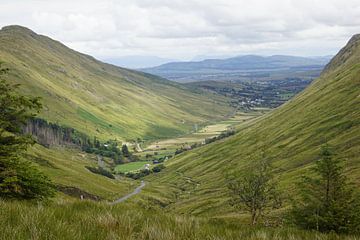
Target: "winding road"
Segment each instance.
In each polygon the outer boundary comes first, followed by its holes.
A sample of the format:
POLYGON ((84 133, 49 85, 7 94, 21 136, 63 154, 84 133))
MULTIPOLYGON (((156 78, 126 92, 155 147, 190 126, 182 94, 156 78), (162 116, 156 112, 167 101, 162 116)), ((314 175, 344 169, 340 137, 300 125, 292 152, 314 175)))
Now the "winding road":
POLYGON ((143 181, 142 180, 140 186, 136 188, 133 192, 122 197, 108 204, 112 205, 120 203, 137 194, 140 193, 141 190, 144 186, 145 188, 146 183, 143 181))

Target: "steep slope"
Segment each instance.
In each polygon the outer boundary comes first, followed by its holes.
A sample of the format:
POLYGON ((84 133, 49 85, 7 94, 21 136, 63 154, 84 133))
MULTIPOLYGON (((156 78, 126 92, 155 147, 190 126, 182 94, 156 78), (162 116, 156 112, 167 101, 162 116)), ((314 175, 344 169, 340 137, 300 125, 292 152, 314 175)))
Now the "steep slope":
POLYGON ((225 98, 209 96, 192 92, 186 87, 155 76, 117 67, 98 61, 92 57, 82 54, 68 48, 62 44, 47 37, 37 34, 26 28, 18 26, 7 26, 0 31, 0 61, 5 62, 4 67, 10 68, 9 80, 22 85, 21 90, 26 94, 42 97, 45 108, 41 113, 39 117, 74 128, 91 136, 97 136, 103 139, 115 138, 124 140, 140 138, 152 138, 172 136, 188 131, 194 123, 199 123, 222 117, 231 111, 225 98))
POLYGON ((226 178, 229 173, 243 169, 249 161, 260 157, 259 151, 264 150, 266 156, 273 161, 281 181, 281 185, 290 193, 296 186, 296 182, 301 174, 305 173, 317 158, 321 145, 327 142, 333 146, 338 156, 346 161, 347 174, 360 184, 360 35, 356 35, 349 42, 333 59, 326 67, 321 76, 316 80, 305 90, 287 103, 270 113, 241 127, 236 135, 221 142, 216 142, 195 150, 184 153, 168 162, 167 168, 156 181, 148 194, 153 194, 157 197, 170 197, 173 204, 169 205, 179 212, 184 212, 196 214, 222 214, 233 211, 227 203, 228 198, 226 184, 226 178))

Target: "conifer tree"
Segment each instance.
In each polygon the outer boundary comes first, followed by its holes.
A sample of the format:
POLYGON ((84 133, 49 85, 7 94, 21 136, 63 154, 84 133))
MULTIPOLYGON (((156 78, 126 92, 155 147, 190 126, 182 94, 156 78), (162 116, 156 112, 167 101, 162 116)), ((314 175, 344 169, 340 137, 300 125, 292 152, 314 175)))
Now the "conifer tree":
POLYGON ((46 176, 38 170, 28 161, 23 158, 23 154, 29 145, 33 144, 34 142, 31 136, 26 136, 22 134, 22 126, 26 123, 28 119, 35 116, 41 108, 39 98, 33 98, 20 95, 17 91, 19 85, 8 84, 3 78, 7 74, 8 69, 1 68, 0 64, 0 198, 6 198, 29 199, 42 199, 50 196, 54 193, 52 184, 46 176))
POLYGON ((291 216, 295 224, 305 229, 312 229, 324 232, 328 232, 333 231, 339 233, 347 233, 359 231, 360 223, 360 213, 359 202, 355 195, 354 188, 345 175, 343 163, 340 159, 336 157, 329 145, 324 145, 321 150, 320 157, 313 168, 311 177, 304 177, 301 183, 300 188, 301 198, 293 202, 293 208, 291 211, 291 216))

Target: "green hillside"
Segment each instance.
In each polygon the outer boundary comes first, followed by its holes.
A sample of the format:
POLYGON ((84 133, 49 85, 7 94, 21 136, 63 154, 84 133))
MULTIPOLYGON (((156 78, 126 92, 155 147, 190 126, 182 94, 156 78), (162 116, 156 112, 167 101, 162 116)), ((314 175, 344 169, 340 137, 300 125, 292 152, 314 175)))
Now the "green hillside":
MULTIPOLYGON (((98 162, 96 156, 91 154, 87 154, 76 149, 60 148, 46 148, 40 145, 35 145, 34 147, 30 148, 26 157, 38 166, 38 168, 49 176, 55 185, 73 189, 71 193, 65 191, 66 195, 69 195, 78 198, 85 192, 98 198, 108 200, 113 200, 126 194, 132 191, 133 187, 138 184, 134 181, 131 181, 124 178, 116 179, 111 179, 101 175, 92 173, 86 168, 87 166, 96 167, 98 166, 98 162)), ((58 194, 63 195, 64 189, 59 189, 58 194)))
POLYGON ((234 211, 227 202, 228 198, 225 180, 229 173, 243 169, 251 161, 260 157, 260 153, 263 149, 266 156, 272 160, 277 170, 281 185, 289 196, 295 188, 297 181, 302 174, 307 172, 309 168, 318 157, 320 146, 326 142, 332 145, 339 158, 345 159, 347 172, 352 179, 360 183, 360 35, 356 35, 349 42, 333 59, 327 66, 319 78, 312 83, 309 87, 285 104, 271 112, 253 121, 249 121, 241 127, 236 135, 221 142, 216 142, 197 149, 193 151, 186 152, 169 161, 165 170, 159 177, 149 179, 155 181, 147 194, 151 194, 160 200, 170 208, 178 212, 205 215, 223 215, 234 211))
POLYGON ((12 82, 22 84, 21 90, 27 95, 40 96, 45 107, 39 116, 47 120, 74 128, 91 136, 96 136, 102 139, 115 138, 125 140, 140 138, 150 139, 173 136, 186 132, 196 123, 201 123, 223 117, 231 111, 225 98, 203 93, 196 93, 181 85, 155 76, 117 67, 103 63, 91 57, 72 50, 60 43, 45 36, 39 35, 26 28, 18 26, 8 26, 0 30, 0 60, 10 71, 8 78, 12 82))

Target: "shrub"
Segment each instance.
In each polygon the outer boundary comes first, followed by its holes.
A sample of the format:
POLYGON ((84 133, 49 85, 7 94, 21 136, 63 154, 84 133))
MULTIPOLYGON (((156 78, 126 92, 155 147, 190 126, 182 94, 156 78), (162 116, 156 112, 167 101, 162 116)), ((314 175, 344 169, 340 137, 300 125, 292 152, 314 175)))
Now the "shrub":
POLYGON ((115 179, 115 176, 109 171, 101 167, 97 167, 96 169, 96 167, 86 166, 87 169, 93 173, 97 174, 113 179, 115 179))
POLYGON ((155 166, 152 170, 154 173, 161 172, 165 167, 163 164, 159 164, 155 166))

